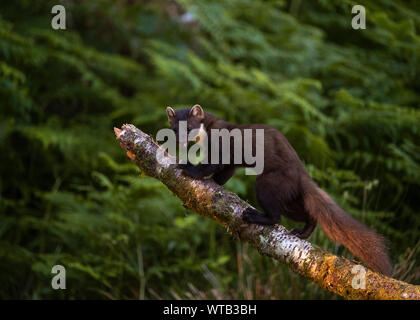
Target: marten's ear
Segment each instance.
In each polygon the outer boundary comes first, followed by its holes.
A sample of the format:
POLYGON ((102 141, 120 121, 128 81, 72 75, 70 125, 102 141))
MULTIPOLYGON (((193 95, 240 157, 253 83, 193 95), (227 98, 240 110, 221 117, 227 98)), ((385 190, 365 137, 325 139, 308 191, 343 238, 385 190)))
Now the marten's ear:
POLYGON ((204 112, 201 106, 197 104, 191 108, 191 109, 189 113, 189 117, 194 117, 199 119, 200 120, 204 119, 204 112))
POLYGON ((175 116, 175 110, 172 108, 168 106, 166 109, 166 112, 168 117, 168 121, 171 122, 174 120, 175 116))

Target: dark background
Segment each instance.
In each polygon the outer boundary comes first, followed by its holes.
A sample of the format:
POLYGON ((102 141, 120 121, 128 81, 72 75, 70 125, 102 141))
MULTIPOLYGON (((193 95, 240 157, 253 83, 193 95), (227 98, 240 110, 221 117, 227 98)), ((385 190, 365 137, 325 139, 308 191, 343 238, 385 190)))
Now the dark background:
MULTIPOLYGON (((159 298, 210 299, 335 299, 339 298, 290 271, 287 267, 259 254, 252 248, 236 242, 216 223, 185 210, 180 202, 160 182, 144 176, 126 157, 116 141, 112 128, 130 122, 152 135, 167 125, 165 106, 186 107, 199 103, 208 111, 235 123, 268 123, 282 131, 297 151, 313 178, 351 214, 388 238, 396 279, 420 284, 419 200, 420 194, 420 84, 420 10, 418 1, 327 1, 323 0, 265 1, 248 0, 178 1, 21 0, 1 2, 0 11, 0 299, 155 299, 159 298), (51 285, 51 267, 57 264, 65 265, 67 272, 67 290, 52 290, 51 285), (351 8, 355 3, 366 6, 367 30, 353 30, 351 8), (57 4, 65 5, 67 14, 67 30, 53 30, 51 8, 57 4)), ((247 176, 241 170, 225 187, 255 205, 252 176, 247 176)), ((347 250, 329 241, 318 226, 309 241, 335 254, 351 257, 347 250)), ((288 228, 296 225, 284 220, 288 228)))

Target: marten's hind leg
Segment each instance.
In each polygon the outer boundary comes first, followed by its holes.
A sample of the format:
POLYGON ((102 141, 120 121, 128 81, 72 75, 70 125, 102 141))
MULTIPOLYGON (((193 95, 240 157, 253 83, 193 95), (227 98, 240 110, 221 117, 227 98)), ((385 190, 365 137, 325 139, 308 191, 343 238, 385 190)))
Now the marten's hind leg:
POLYGON ((254 209, 250 209, 245 211, 243 218, 246 222, 260 224, 268 225, 279 224, 281 220, 281 211, 283 207, 278 198, 278 180, 274 179, 273 175, 267 174, 261 174, 257 179, 255 185, 257 199, 259 204, 263 208, 264 214, 254 209))
POLYGON ((302 239, 306 239, 310 237, 316 226, 317 222, 313 219, 312 218, 305 222, 305 223, 304 227, 301 229, 293 229, 289 232, 292 234, 302 239))
POLYGON ((271 225, 275 224, 280 223, 280 216, 277 217, 279 218, 269 216, 263 214, 257 210, 252 208, 247 208, 243 213, 243 217, 242 217, 245 222, 258 224, 265 225, 271 225))

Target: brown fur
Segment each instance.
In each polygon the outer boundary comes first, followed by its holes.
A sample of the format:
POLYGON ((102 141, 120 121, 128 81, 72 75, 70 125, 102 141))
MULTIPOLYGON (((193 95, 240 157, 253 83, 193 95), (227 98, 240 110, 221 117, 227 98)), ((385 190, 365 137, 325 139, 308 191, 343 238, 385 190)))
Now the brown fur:
POLYGON ((388 256, 384 238, 372 230, 355 219, 339 207, 328 194, 316 186, 310 177, 303 177, 302 183, 304 198, 304 204, 307 211, 321 226, 324 231, 330 239, 345 246, 356 256, 367 263, 374 270, 379 271, 386 275, 391 275, 392 267, 390 260, 388 256))
MULTIPOLYGON (((330 239, 345 246, 356 256, 365 262, 373 269, 387 275, 391 275, 392 267, 387 252, 384 238, 355 219, 339 207, 329 195, 319 188, 310 177, 294 149, 279 130, 264 124, 234 125, 203 111, 199 104, 189 109, 174 110, 167 108, 168 118, 172 128, 177 134, 178 126, 178 121, 187 120, 189 129, 199 128, 202 123, 206 131, 224 128, 231 130, 237 128, 241 130, 246 129, 264 129, 264 171, 257 177, 255 185, 257 199, 265 214, 253 209, 249 209, 244 212, 243 218, 245 222, 270 225, 280 223, 281 214, 293 220, 306 223, 303 229, 295 229, 290 232, 301 238, 308 238, 312 233, 318 221, 324 231, 330 239)), ((196 166, 189 164, 181 165, 185 174, 198 178, 202 178, 211 175, 216 182, 222 185, 228 181, 234 174, 237 168, 245 165, 233 164, 233 150, 231 142, 231 155, 232 164, 200 164, 196 166)))

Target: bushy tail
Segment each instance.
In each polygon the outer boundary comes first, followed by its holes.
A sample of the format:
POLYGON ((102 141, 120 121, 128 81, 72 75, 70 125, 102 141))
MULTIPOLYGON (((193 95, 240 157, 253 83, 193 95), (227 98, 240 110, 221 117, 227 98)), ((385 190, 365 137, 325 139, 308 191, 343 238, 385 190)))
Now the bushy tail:
POLYGON ((304 189, 304 200, 305 208, 311 217, 315 218, 330 239, 343 245, 349 249, 352 253, 366 263, 369 267, 390 277, 392 270, 392 266, 387 251, 385 240, 382 236, 356 220, 337 205, 333 199, 325 192, 318 187, 312 179, 308 176, 302 182, 304 189))

